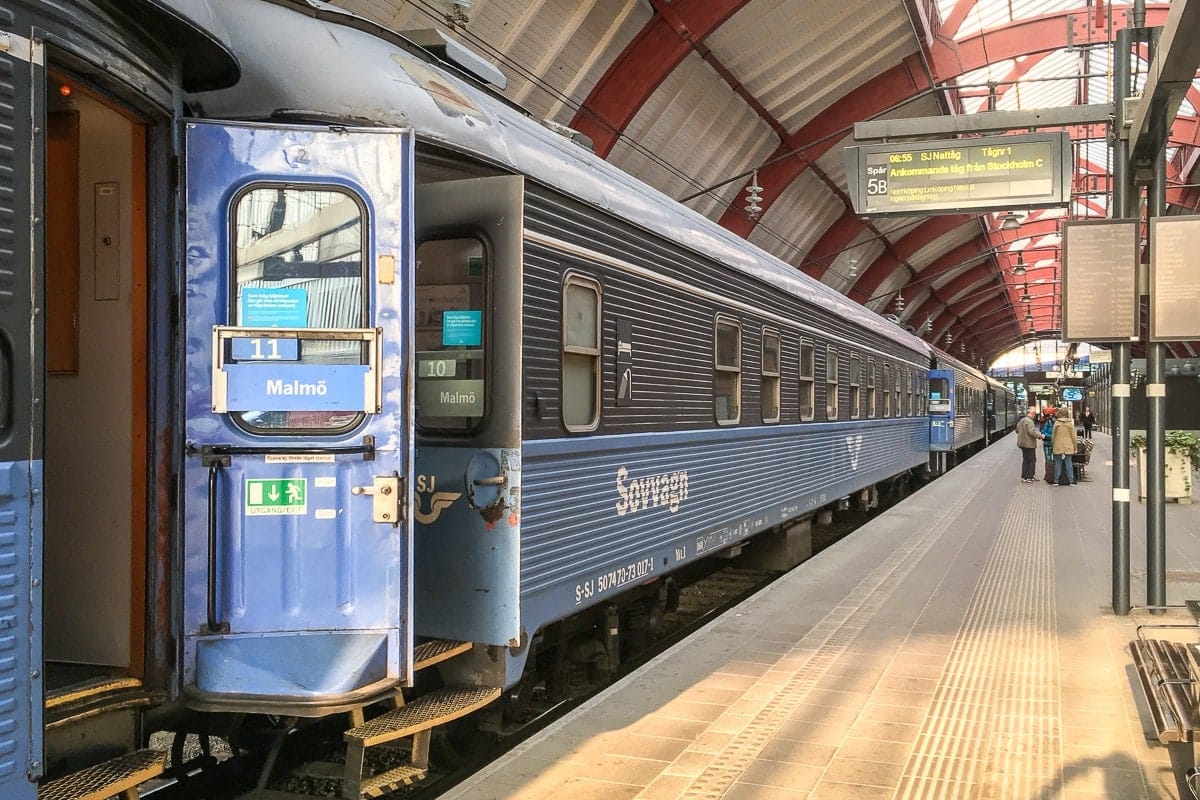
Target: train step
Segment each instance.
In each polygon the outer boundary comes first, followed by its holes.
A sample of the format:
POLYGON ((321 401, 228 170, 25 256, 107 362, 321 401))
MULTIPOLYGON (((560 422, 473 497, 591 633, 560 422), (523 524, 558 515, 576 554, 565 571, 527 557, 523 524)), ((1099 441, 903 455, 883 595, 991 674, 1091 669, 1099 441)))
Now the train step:
POLYGON ((162 774, 166 764, 166 751, 145 749, 124 755, 51 781, 38 788, 38 800, 101 800, 120 794, 127 800, 138 800, 137 786, 162 774))
POLYGON ((56 692, 47 697, 45 704, 44 722, 46 729, 50 730, 107 712, 147 706, 162 700, 161 696, 146 690, 138 679, 131 678, 106 678, 93 681, 56 692))
POLYGON ((413 670, 418 671, 430 667, 471 649, 472 645, 468 642, 445 640, 430 640, 415 646, 413 652, 413 670))
POLYGON ((435 727, 466 715, 487 705, 500 696, 499 688, 446 688, 421 696, 411 703, 387 712, 345 732, 344 739, 348 746, 342 791, 343 797, 352 800, 377 797, 404 784, 409 784, 424 777, 428 766, 430 735, 435 727), (412 763, 395 768, 374 776, 363 776, 366 748, 392 742, 412 736, 412 763))

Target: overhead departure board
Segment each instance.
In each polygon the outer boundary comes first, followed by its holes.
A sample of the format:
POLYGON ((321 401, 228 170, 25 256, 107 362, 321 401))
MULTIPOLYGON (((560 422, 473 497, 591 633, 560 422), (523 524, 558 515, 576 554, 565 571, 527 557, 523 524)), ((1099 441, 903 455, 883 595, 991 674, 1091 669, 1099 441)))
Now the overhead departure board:
POLYGON ((1062 298, 1063 342, 1129 341, 1137 339, 1139 330, 1138 303, 1136 277, 1139 258, 1139 222, 1129 219, 1066 220, 1063 227, 1062 298))
POLYGON ((1070 192, 1071 141, 1065 132, 1046 134, 1028 134, 857 146, 845 148, 848 185, 856 213, 862 216, 955 213, 966 210, 1052 207, 1068 204, 1070 192))

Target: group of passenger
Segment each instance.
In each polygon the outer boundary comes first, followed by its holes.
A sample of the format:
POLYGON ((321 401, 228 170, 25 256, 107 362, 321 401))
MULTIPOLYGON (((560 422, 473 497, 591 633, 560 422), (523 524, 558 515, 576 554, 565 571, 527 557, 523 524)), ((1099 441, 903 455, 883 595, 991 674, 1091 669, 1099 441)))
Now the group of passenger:
MULTIPOLYGON (((1025 483, 1036 482, 1036 446, 1041 440, 1044 451, 1046 470, 1045 480, 1055 486, 1072 486, 1077 483, 1073 459, 1078 449, 1079 435, 1076 430, 1076 424, 1069 407, 1063 406, 1056 410, 1050 406, 1043 410, 1039 422, 1039 410, 1036 404, 1030 404, 1027 410, 1027 414, 1017 425, 1017 443, 1022 453, 1021 481, 1025 483)), ((1095 419, 1089 407, 1085 407, 1080 419, 1085 437, 1090 439, 1095 419)))

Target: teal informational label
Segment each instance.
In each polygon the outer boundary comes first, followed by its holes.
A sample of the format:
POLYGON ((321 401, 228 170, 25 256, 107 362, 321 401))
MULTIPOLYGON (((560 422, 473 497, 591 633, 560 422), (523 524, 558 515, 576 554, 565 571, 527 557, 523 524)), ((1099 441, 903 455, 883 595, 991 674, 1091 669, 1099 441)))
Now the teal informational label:
MULTIPOLYGON (((284 327, 291 328, 308 327, 308 293, 305 289, 288 288, 246 287, 241 290, 239 299, 240 309, 240 322, 242 326, 256 328, 284 327)), ((298 361, 299 342, 294 339, 266 339, 234 338, 231 343, 233 359, 241 361, 273 360, 298 361)))
POLYGON ((458 346, 479 347, 482 342, 482 310, 448 310, 443 312, 442 337, 442 346, 458 346))
POLYGON ((305 515, 307 511, 307 478, 288 478, 284 479, 246 479, 245 512, 246 516, 274 515, 305 515))
POLYGON ((308 293, 305 289, 293 288, 244 287, 240 294, 240 323, 246 327, 307 327, 308 315, 308 293))

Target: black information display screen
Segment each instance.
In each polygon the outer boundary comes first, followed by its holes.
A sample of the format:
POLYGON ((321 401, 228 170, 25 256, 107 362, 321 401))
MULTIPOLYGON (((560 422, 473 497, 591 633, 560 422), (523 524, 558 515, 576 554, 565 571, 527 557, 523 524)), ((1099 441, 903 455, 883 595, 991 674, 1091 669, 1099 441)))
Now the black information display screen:
POLYGON ((1001 209, 1065 205, 1069 199, 1070 184, 1065 175, 1070 162, 1070 136, 1060 132, 1049 134, 1029 134, 846 147, 847 177, 856 213, 863 215, 954 213, 969 209, 1001 209))

